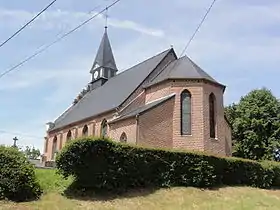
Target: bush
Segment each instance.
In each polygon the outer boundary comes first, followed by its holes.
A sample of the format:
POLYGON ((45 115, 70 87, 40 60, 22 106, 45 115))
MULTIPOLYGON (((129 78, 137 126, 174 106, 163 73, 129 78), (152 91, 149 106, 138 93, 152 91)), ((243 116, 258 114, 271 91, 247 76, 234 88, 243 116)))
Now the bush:
POLYGON ((270 161, 266 161, 262 163, 264 167, 265 167, 271 170, 272 172, 273 170, 273 173, 272 186, 277 187, 279 187, 280 185, 280 164, 277 162, 270 161))
POLYGON ((74 141, 67 145, 58 156, 56 160, 56 165, 60 173, 66 177, 73 175, 76 182, 82 188, 108 191, 117 190, 121 191, 129 188, 144 187, 194 186, 195 187, 213 187, 221 185, 246 185, 256 187, 267 188, 273 186, 280 186, 279 178, 277 182, 276 176, 280 174, 280 168, 279 164, 264 164, 258 162, 235 158, 221 158, 200 153, 169 151, 165 150, 141 148, 117 143, 107 139, 94 139, 86 138, 74 141))
POLYGON ((42 194, 41 189, 35 177, 35 168, 21 152, 14 148, 8 147, 0 146, 0 199, 7 199, 15 201, 24 201, 33 199, 37 199, 42 194))

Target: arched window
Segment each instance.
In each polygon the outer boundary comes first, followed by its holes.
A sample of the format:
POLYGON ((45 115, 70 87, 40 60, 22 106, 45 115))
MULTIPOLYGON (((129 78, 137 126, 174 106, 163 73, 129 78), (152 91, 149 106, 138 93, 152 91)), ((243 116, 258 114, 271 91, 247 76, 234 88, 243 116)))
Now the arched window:
POLYGON ((69 141, 72 139, 72 134, 70 130, 69 130, 67 134, 66 140, 69 141))
POLYGON ((54 160, 55 156, 55 154, 57 151, 57 137, 56 135, 53 139, 52 150, 52 155, 51 159, 54 160))
POLYGON ((120 142, 122 143, 126 143, 127 141, 127 136, 125 132, 123 132, 120 138, 120 142))
POLYGON ((106 137, 107 136, 107 132, 108 128, 107 121, 104 119, 101 124, 101 135, 102 137, 106 137))
POLYGON ((209 96, 209 120, 210 134, 210 138, 215 138, 216 136, 216 99, 214 94, 212 92, 209 96))
POLYGON ((83 128, 82 132, 82 136, 88 136, 88 126, 86 124, 83 128))
POLYGON ((191 135, 191 94, 188 90, 184 90, 181 94, 180 101, 181 99, 181 135, 191 135))

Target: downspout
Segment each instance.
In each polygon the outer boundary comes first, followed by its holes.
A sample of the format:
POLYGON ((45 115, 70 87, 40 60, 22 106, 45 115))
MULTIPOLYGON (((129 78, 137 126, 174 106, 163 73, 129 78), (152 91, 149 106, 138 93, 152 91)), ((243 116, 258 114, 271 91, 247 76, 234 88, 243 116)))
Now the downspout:
POLYGON ((138 145, 139 137, 139 114, 137 114, 136 117, 136 145, 138 145))

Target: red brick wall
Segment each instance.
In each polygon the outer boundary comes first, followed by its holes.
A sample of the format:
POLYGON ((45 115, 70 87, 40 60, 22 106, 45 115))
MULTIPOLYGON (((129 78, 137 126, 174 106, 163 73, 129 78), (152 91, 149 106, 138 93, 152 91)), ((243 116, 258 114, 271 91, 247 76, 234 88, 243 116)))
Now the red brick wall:
POLYGON ((47 136, 45 141, 47 141, 47 144, 44 146, 47 146, 47 152, 45 147, 44 149, 44 155, 46 155, 47 160, 51 160, 53 150, 52 146, 53 148, 53 142, 56 136, 57 140, 57 145, 56 150, 60 151, 64 143, 63 140, 63 133, 61 132, 59 132, 52 135, 48 136, 47 136))
POLYGON ((110 124, 110 137, 115 140, 118 142, 123 132, 125 132, 127 136, 127 143, 132 144, 136 144, 136 118, 134 117, 132 118, 131 118, 123 120, 110 124))
POLYGON ((227 122, 228 121, 224 121, 225 135, 225 152, 227 156, 232 156, 232 132, 231 128, 227 122))
POLYGON ((172 81, 172 85, 171 92, 176 93, 175 104, 173 124, 173 148, 181 148, 189 150, 195 150, 204 151, 204 132, 203 125, 204 127, 203 110, 203 87, 201 83, 193 81, 172 81), (191 135, 187 135, 181 136, 181 108, 180 95, 186 88, 191 94, 191 124, 192 126, 191 135))
POLYGON ((157 85, 152 86, 146 89, 146 95, 145 99, 146 103, 150 102, 163 97, 171 94, 171 82, 167 81, 157 85))
MULTIPOLYGON (((47 152, 43 155, 46 155, 47 159, 47 161, 51 159, 53 140, 54 136, 57 135, 58 144, 58 151, 59 151, 65 146, 67 138, 67 134, 69 130, 71 131, 73 139, 78 138, 82 136, 82 130, 84 126, 84 125, 88 125, 89 133, 89 135, 94 136, 100 136, 101 122, 102 124, 103 119, 105 119, 108 121, 112 118, 114 113, 110 111, 110 113, 105 114, 89 120, 87 121, 79 122, 75 125, 70 126, 57 131, 56 132, 48 133, 46 138, 48 139, 48 147, 47 152), (62 145, 62 148, 59 146, 62 145)), ((110 134, 110 128, 108 125, 108 134, 110 134)))
POLYGON ((204 111, 203 109, 204 117, 204 139, 205 149, 208 153, 212 153, 224 156, 226 153, 225 149, 226 147, 225 140, 226 136, 225 129, 224 108, 223 103, 223 91, 221 87, 210 84, 204 83, 203 86, 203 95, 204 111), (215 112, 216 116, 216 138, 210 138, 209 114, 209 96, 212 92, 215 96, 216 100, 215 112))
POLYGON ((172 128, 173 120, 174 99, 170 99, 164 103, 146 112, 139 116, 138 123, 138 135, 137 144, 143 146, 149 147, 170 148, 172 147, 172 140, 173 126, 172 128))

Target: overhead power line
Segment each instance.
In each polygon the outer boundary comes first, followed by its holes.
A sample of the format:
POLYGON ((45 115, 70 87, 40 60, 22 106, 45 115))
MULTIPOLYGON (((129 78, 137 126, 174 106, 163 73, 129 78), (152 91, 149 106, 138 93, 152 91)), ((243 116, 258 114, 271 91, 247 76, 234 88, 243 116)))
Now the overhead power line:
POLYGON ((19 63, 7 70, 0 74, 0 79, 4 76, 12 71, 13 71, 38 55, 45 51, 53 45, 57 43, 65 38, 83 26, 99 15, 101 14, 108 9, 112 7, 120 1, 121 0, 116 0, 105 8, 103 9, 99 12, 83 22, 68 32, 64 34, 52 42, 48 44, 40 50, 39 50, 19 63))
POLYGON ((213 1, 210 6, 207 10, 201 21, 198 25, 196 29, 190 39, 187 43, 185 47, 180 55, 181 58, 182 56, 186 51, 192 41, 200 28, 206 19, 206 18, 214 5, 216 1, 217 0, 213 0, 213 1))
POLYGON ((42 10, 29 21, 18 30, 15 33, 2 43, 0 44, 0 48, 2 47, 13 38, 17 35, 25 28, 30 24, 36 19, 50 7, 58 0, 54 0, 50 3, 42 10))
MULTIPOLYGON (((217 0, 213 0, 213 1, 210 6, 207 10, 201 21, 198 25, 196 29, 190 38, 182 52, 179 57, 179 58, 183 56, 183 55, 186 51, 192 41, 200 28, 206 19, 206 18, 214 5, 216 1, 217 0)), ((175 61, 172 67, 173 70, 178 64, 178 61, 179 59, 175 61)), ((148 100, 150 100, 153 96, 156 93, 152 94, 151 95, 148 100)), ((163 70, 156 75, 158 75, 163 71, 165 67, 164 66, 163 70)))

